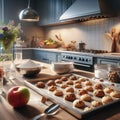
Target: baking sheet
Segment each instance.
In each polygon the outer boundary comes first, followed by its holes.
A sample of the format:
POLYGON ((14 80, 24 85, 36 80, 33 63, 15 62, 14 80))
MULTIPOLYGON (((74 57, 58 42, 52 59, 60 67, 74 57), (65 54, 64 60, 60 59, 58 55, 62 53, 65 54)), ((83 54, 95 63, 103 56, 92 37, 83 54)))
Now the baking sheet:
MULTIPOLYGON (((64 99, 63 97, 58 97, 53 94, 54 93, 48 90, 47 86, 44 88, 39 88, 35 86, 36 82, 39 82, 37 81, 33 81, 31 82, 26 80, 24 81, 25 85, 26 85, 34 90, 38 93, 44 96, 45 96, 55 102, 60 104, 62 108, 66 110, 75 116, 80 119, 88 116, 92 114, 94 114, 102 109, 102 110, 106 108, 111 107, 113 105, 120 103, 120 99, 115 100, 112 102, 108 104, 104 105, 102 105, 99 107, 94 108, 88 111, 85 111, 82 109, 77 108, 73 107, 73 103, 65 100, 64 99)), ((92 96, 92 100, 99 100, 102 98, 95 97, 94 98, 91 92, 88 93, 92 96)), ((89 106, 87 107, 91 106, 91 102, 85 102, 86 107, 89 106)), ((74 75, 79 78, 79 77, 83 77, 85 76, 75 75, 77 74, 72 74, 73 75, 74 75)), ((59 79, 60 77, 59 75, 57 79, 57 77, 53 77, 53 80, 59 79)), ((50 79, 44 80, 39 80, 41 81, 48 82, 46 81, 51 80, 51 77, 50 79)), ((60 88, 58 84, 57 88, 60 89, 62 89, 64 94, 65 91, 61 88, 60 88)), ((67 74, 68 75, 61 75, 64 76, 68 76, 68 78, 71 74, 67 74)), ((90 80, 92 79, 86 78, 90 80)), ((79 98, 78 94, 77 97, 78 98, 79 98)), ((75 93, 76 95, 76 92, 75 93)))

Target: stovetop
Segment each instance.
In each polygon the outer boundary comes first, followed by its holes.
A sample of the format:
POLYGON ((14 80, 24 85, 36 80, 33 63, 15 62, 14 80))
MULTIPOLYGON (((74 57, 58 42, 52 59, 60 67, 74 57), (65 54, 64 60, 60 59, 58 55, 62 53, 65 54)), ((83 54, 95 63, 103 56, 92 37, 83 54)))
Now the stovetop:
POLYGON ((100 50, 90 49, 87 49, 83 50, 78 50, 75 52, 81 52, 88 53, 99 54, 104 53, 108 53, 108 51, 104 50, 100 50))

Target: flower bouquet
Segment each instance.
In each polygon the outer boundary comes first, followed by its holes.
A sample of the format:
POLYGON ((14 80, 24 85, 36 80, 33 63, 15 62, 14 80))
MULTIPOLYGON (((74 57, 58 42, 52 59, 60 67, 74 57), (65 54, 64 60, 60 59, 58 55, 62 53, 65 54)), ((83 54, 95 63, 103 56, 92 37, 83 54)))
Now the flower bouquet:
POLYGON ((11 46, 13 42, 14 43, 16 39, 21 31, 21 24, 20 23, 16 26, 14 26, 14 21, 13 20, 11 21, 6 25, 3 24, 0 28, 0 42, 2 45, 4 50, 8 50, 11 46))
POLYGON ((12 59, 12 50, 13 44, 19 36, 22 31, 21 26, 21 25, 19 22, 17 26, 14 25, 14 21, 12 20, 13 21, 9 21, 9 23, 7 25, 3 24, 1 25, 0 30, 0 42, 3 52, 2 50, 2 55, 0 57, 0 61, 5 60, 5 61, 8 60, 12 59))

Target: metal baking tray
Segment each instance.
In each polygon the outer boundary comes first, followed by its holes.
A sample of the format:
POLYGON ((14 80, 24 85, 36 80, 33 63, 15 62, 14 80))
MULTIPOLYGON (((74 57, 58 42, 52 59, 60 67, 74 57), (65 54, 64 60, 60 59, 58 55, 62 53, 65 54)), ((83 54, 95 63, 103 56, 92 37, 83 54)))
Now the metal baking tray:
MULTIPOLYGON (((79 118, 79 119, 88 117, 88 116, 96 113, 99 112, 99 111, 104 109, 104 111, 106 107, 106 109, 110 109, 108 108, 116 105, 119 104, 120 104, 120 99, 115 100, 112 102, 108 104, 102 105, 100 106, 87 111, 85 111, 82 109, 77 108, 73 107, 73 106, 72 102, 67 101, 62 98, 64 97, 58 97, 53 94, 54 93, 50 91, 46 88, 48 87, 43 88, 39 88, 35 86, 35 83, 38 82, 38 80, 36 81, 25 80, 24 82, 26 86, 30 87, 32 89, 38 93, 44 96, 45 96, 51 100, 56 103, 59 103, 63 109, 67 110, 70 113, 76 117, 79 118)), ((75 75, 77 77, 85 77, 80 75, 74 74, 68 74, 66 75, 62 75, 61 77, 63 76, 67 76, 69 77, 71 75, 75 75)), ((89 102, 85 102, 85 105, 89 107, 92 104, 89 102)), ((52 80, 50 79, 45 79, 47 80, 41 80, 39 81, 47 82, 48 80, 52 80)), ((93 100, 102 99, 100 98, 92 97, 93 100)), ((57 78, 56 76, 53 80, 56 80, 57 78)), ((88 80, 91 78, 87 78, 88 80)), ((58 77, 59 79, 60 77, 60 76, 58 77)), ((58 88, 60 87, 58 86, 57 86, 58 88)), ((89 93, 90 95, 92 94, 90 93, 89 93)))

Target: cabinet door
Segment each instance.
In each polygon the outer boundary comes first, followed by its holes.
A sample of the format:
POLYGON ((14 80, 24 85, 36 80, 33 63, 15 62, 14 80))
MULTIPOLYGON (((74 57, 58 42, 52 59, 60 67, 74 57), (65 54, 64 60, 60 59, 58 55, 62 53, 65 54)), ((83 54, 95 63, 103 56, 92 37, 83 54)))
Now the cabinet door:
POLYGON ((3 5, 4 3, 4 20, 7 24, 9 20, 14 20, 16 24, 18 21, 19 23, 19 15, 20 11, 26 8, 27 8, 28 2, 27 0, 4 0, 3 3, 4 1, 3 5))
POLYGON ((33 50, 29 49, 28 50, 26 49, 27 50, 22 50, 22 55, 23 59, 33 59, 33 50))
POLYGON ((41 26, 54 24, 60 22, 59 19, 59 18, 62 14, 75 0, 36 0, 35 2, 35 6, 38 13, 39 13, 40 19, 39 25, 41 25, 41 26))
POLYGON ((97 58, 97 64, 105 64, 116 65, 120 65, 120 61, 116 59, 107 59, 101 58, 97 58))
POLYGON ((36 0, 35 2, 35 6, 38 13, 40 17, 39 25, 46 25, 52 23, 52 19, 55 19, 51 17, 50 18, 51 14, 54 18, 54 15, 52 15, 52 11, 54 10, 51 10, 55 8, 53 7, 52 6, 52 1, 54 0, 36 0))
POLYGON ((47 51, 35 50, 34 49, 33 54, 34 55, 33 59, 39 61, 47 63, 51 64, 49 63, 55 62, 59 59, 57 59, 57 54, 59 53, 47 51))

